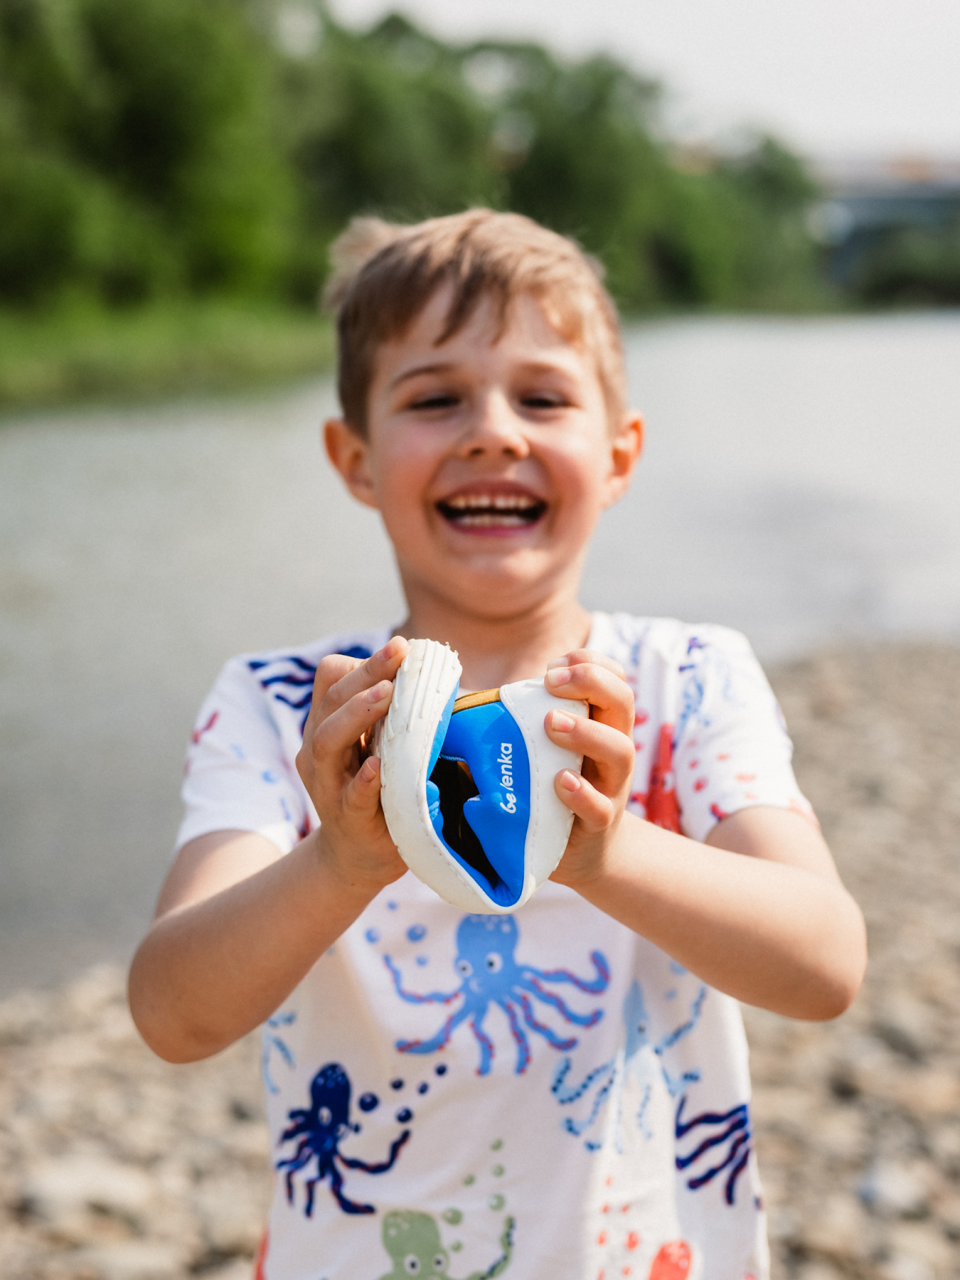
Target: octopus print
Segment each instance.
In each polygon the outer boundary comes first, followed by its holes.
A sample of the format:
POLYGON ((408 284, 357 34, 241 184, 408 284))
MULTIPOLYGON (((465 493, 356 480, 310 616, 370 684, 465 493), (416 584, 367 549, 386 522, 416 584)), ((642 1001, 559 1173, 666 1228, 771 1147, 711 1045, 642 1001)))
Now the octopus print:
POLYGON ((308 1218, 313 1214, 316 1184, 329 1179, 331 1191, 342 1211, 349 1214, 370 1214, 375 1212, 375 1206, 351 1201, 343 1191, 344 1176, 340 1169, 361 1170, 370 1174, 383 1174, 393 1167, 401 1149, 410 1137, 410 1129, 404 1129, 392 1143, 386 1160, 373 1164, 344 1155, 338 1148, 348 1134, 358 1132, 361 1127, 349 1120, 351 1086, 347 1074, 338 1063, 328 1063, 317 1071, 310 1085, 311 1103, 309 1108, 291 1110, 288 1117, 291 1122, 280 1138, 280 1146, 289 1141, 300 1140, 293 1155, 277 1162, 276 1169, 284 1171, 288 1203, 294 1204, 294 1176, 316 1161, 317 1173, 305 1179, 306 1197, 303 1211, 308 1218))
POLYGON ((677 1143, 676 1167, 687 1177, 687 1187, 696 1191, 724 1173, 724 1199, 729 1206, 735 1203, 737 1181, 748 1164, 752 1148, 748 1106, 744 1102, 724 1112, 703 1112, 685 1119, 683 1114, 687 1099, 684 1095, 678 1104, 675 1121, 675 1136, 677 1143), (680 1149, 680 1143, 689 1137, 693 1145, 683 1153, 680 1149))
MULTIPOLYGON (((651 1021, 641 985, 634 979, 624 1000, 623 1013, 625 1039, 622 1054, 596 1067, 578 1084, 566 1083, 573 1061, 567 1057, 557 1070, 551 1090, 561 1106, 568 1106, 592 1094, 593 1100, 588 1113, 579 1120, 567 1115, 563 1127, 574 1136, 581 1136, 593 1127, 608 1096, 615 1097, 617 1110, 616 1139, 617 1149, 621 1148, 622 1099, 626 1082, 631 1079, 637 1082, 640 1101, 635 1123, 646 1138, 651 1136, 646 1119, 647 1108, 651 1100, 653 1079, 658 1069, 671 1099, 700 1078, 698 1071, 671 1072, 669 1064, 670 1050, 694 1029, 700 1017, 708 988, 699 983, 685 1017, 668 1032, 652 1039, 651 1021)), ((592 1150, 597 1150, 602 1143, 587 1139, 585 1145, 592 1150)))
MULTIPOLYGON (((314 683, 317 666, 296 654, 268 658, 248 660, 248 667, 269 695, 297 713, 301 733, 305 726, 312 700, 314 683)), ((364 646, 357 645, 341 650, 344 656, 365 659, 371 657, 371 650, 364 646)))
MULTIPOLYGON (((394 1211, 385 1215, 382 1236, 383 1244, 392 1261, 392 1269, 383 1275, 379 1280, 400 1280, 410 1276, 418 1276, 423 1280, 455 1280, 448 1274, 449 1254, 443 1246, 436 1220, 428 1214, 409 1211, 394 1211)), ((507 1217, 499 1242, 502 1253, 485 1270, 472 1272, 465 1280, 493 1280, 505 1271, 512 1258, 514 1218, 507 1217)))
POLYGON ((534 1000, 547 1007, 572 1027, 590 1028, 604 1016, 600 1008, 584 1013, 575 1012, 552 987, 569 985, 584 993, 597 995, 607 988, 611 975, 605 958, 599 950, 590 953, 596 976, 584 979, 565 969, 544 970, 520 963, 515 956, 520 934, 514 917, 478 914, 465 916, 457 929, 455 970, 462 980, 452 991, 418 994, 405 990, 400 972, 389 956, 383 956, 400 998, 408 1003, 458 1005, 435 1034, 426 1040, 399 1040, 395 1047, 404 1053, 429 1054, 444 1048, 460 1025, 467 1022, 479 1047, 478 1075, 489 1074, 495 1054, 495 1045, 484 1024, 492 1004, 505 1013, 516 1050, 515 1074, 522 1074, 531 1062, 530 1031, 540 1036, 553 1048, 567 1052, 579 1043, 576 1035, 562 1035, 537 1017, 534 1000))

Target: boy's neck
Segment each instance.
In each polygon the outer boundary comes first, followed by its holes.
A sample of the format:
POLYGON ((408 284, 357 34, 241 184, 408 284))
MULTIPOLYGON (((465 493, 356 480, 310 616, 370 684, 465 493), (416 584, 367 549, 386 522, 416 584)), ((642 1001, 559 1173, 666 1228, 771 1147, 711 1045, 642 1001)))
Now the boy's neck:
POLYGON ((550 661, 587 644, 592 615, 575 599, 560 602, 551 601, 513 616, 487 617, 460 611, 455 613, 430 601, 420 601, 394 632, 409 638, 427 638, 445 642, 458 652, 463 669, 461 691, 470 692, 495 687, 523 679, 541 677, 550 661))

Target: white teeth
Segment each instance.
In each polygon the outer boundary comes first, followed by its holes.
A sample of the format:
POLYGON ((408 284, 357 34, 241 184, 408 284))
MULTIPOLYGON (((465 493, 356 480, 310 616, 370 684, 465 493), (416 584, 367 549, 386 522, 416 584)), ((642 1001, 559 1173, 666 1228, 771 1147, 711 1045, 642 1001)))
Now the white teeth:
POLYGON ((500 528, 511 527, 528 527, 528 523, 520 514, 505 512, 470 512, 458 517, 456 522, 458 526, 468 528, 491 527, 495 526, 500 528))
POLYGON ((443 505, 457 511, 478 512, 492 509, 498 511, 527 511, 539 505, 539 501, 526 495, 514 494, 471 494, 469 495, 456 495, 443 501, 443 505))

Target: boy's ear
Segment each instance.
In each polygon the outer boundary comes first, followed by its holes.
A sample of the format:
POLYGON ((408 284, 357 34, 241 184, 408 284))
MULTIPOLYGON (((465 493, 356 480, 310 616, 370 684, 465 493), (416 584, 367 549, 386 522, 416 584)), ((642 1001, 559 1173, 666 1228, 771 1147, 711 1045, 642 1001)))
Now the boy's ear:
POLYGON ((627 417, 611 441, 611 466, 607 481, 607 490, 604 506, 609 507, 621 498, 629 486, 634 468, 642 451, 644 440, 644 419, 638 414, 632 414, 627 417))
POLYGON ((341 476, 352 496, 365 505, 377 508, 376 495, 368 464, 368 443, 342 419, 334 418, 326 421, 323 432, 325 449, 331 463, 341 476))

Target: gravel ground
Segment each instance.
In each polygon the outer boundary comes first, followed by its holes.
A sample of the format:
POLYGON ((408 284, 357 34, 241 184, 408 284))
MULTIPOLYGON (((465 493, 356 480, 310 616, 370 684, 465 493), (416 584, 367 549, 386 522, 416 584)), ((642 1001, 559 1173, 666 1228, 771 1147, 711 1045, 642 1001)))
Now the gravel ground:
MULTIPOLYGON (((794 1024, 754 1010, 746 1011, 753 1056, 757 1140, 770 1212, 776 1276, 781 1280, 937 1280, 960 1276, 960 950, 957 923, 960 886, 952 864, 960 830, 960 649, 888 646, 837 651, 781 668, 774 680, 797 744, 797 774, 817 809, 844 876, 868 916, 872 960, 864 992, 846 1017, 827 1025, 794 1024)), ((267 1135, 260 1116, 256 1042, 250 1038, 209 1063, 174 1069, 155 1060, 137 1040, 124 1005, 122 973, 100 966, 56 992, 21 992, 0 1005, 0 1274, 7 1280, 248 1280, 267 1198, 267 1135)))

